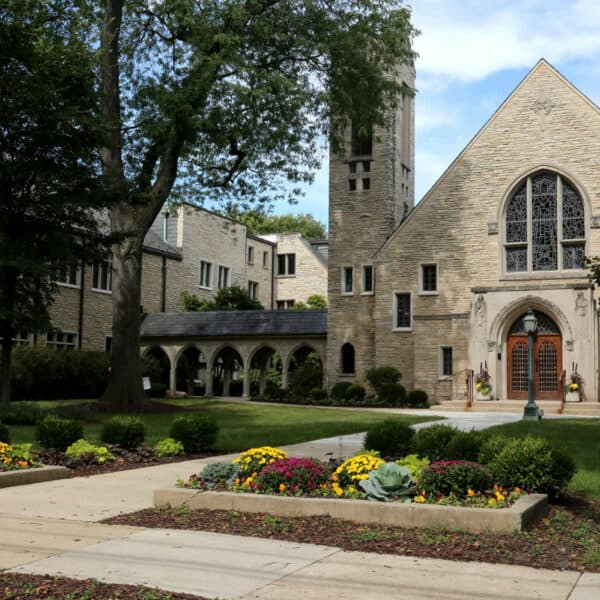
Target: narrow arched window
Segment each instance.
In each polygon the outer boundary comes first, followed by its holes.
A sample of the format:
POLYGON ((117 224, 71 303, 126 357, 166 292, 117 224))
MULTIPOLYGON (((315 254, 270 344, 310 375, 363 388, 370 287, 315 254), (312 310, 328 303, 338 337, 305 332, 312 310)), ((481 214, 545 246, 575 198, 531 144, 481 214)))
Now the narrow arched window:
POLYGON ((507 205, 505 216, 505 267, 507 273, 542 271, 570 270, 583 268, 583 261, 585 254, 585 214, 583 201, 580 195, 570 183, 559 175, 547 172, 540 172, 528 177, 517 188, 507 205))
POLYGON ((353 345, 349 343, 345 343, 341 349, 341 353, 342 373, 351 374, 355 372, 355 351, 353 345))

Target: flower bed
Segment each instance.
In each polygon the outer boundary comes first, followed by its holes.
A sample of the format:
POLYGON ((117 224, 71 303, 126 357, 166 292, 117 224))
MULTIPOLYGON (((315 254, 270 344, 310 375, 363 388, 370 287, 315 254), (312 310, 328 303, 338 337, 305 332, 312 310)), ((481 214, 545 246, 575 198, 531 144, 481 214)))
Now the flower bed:
POLYGON ((20 444, 10 445, 4 442, 0 442, 0 472, 16 471, 38 467, 39 465, 33 458, 31 450, 31 444, 20 444))

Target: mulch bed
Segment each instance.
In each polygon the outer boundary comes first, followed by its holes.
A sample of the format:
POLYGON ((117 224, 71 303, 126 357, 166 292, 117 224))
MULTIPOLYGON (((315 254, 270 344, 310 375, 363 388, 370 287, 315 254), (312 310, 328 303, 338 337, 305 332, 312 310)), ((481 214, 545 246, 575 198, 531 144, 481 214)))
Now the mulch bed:
POLYGON ((185 529, 334 546, 345 550, 404 555, 420 557, 513 564, 542 568, 600 572, 600 503, 576 496, 568 496, 559 504, 551 505, 548 517, 529 531, 510 534, 497 534, 481 535, 443 530, 406 529, 363 524, 335 519, 326 516, 287 518, 258 514, 221 511, 178 509, 149 509, 108 519, 105 523, 157 528, 185 529))
POLYGON ((48 600, 64 600, 68 598, 76 599, 111 600, 124 599, 133 600, 206 600, 204 597, 180 593, 169 593, 143 586, 112 584, 102 583, 91 579, 81 580, 45 575, 11 574, 13 573, 0 572, 0 598, 15 600, 30 600, 34 598, 40 598, 48 600))

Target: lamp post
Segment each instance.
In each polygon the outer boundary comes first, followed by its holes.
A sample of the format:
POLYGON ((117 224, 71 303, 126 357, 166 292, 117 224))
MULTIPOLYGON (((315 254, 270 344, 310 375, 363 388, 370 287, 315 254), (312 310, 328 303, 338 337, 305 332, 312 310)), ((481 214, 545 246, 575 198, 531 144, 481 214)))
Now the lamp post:
POLYGON ((523 318, 524 329, 528 336, 528 401, 524 409, 523 419, 532 420, 538 420, 538 407, 535 402, 534 395, 534 337, 537 331, 538 321, 531 307, 523 318))

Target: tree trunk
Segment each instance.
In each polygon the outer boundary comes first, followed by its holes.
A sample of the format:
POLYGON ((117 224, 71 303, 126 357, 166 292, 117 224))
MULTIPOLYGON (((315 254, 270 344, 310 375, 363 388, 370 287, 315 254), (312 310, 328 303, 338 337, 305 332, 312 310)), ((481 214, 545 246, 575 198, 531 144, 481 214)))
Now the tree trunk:
POLYGON ((11 364, 12 342, 12 331, 8 328, 4 328, 2 344, 1 368, 0 403, 0 407, 8 407, 10 400, 10 386, 11 364))

